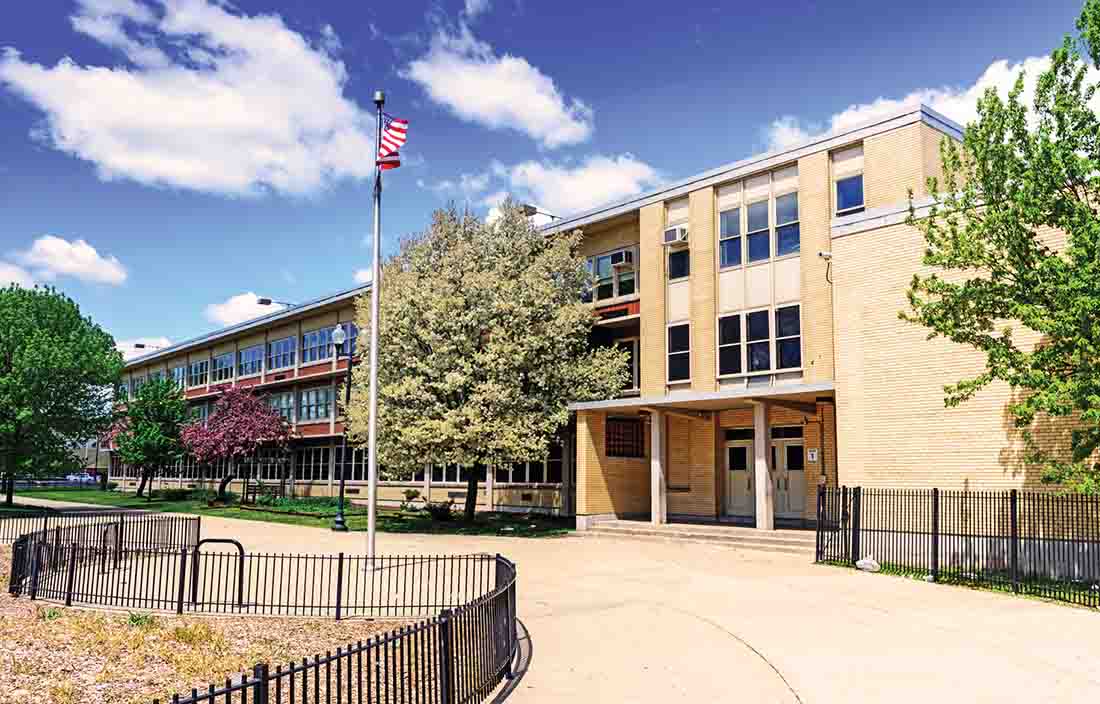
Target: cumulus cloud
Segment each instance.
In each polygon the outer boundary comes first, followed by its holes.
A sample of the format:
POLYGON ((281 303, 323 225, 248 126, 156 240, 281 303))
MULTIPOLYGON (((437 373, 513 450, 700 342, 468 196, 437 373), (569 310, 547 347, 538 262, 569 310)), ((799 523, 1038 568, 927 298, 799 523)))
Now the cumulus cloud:
POLYGON ((282 304, 260 305, 258 301, 260 297, 252 291, 233 296, 222 302, 207 305, 205 311, 206 318, 215 323, 225 326, 236 324, 278 311, 286 307, 282 304))
POLYGON ((372 273, 371 269, 359 269, 354 272, 354 279, 357 284, 369 284, 372 280, 372 273))
POLYGON ((447 108, 460 119, 494 129, 513 129, 528 135, 541 146, 550 149, 587 141, 593 132, 593 111, 578 98, 567 99, 550 78, 523 58, 508 54, 498 55, 492 46, 476 38, 465 23, 460 23, 456 30, 439 27, 431 40, 427 53, 411 62, 400 71, 400 75, 420 85, 432 101, 447 108))
MULTIPOLYGON (((869 103, 855 104, 831 116, 824 124, 804 124, 795 116, 784 116, 774 121, 764 129, 770 150, 786 148, 814 134, 847 128, 888 115, 906 106, 914 106, 922 103, 963 125, 977 118, 977 102, 989 87, 995 88, 1002 96, 1007 96, 1021 70, 1025 73, 1025 86, 1021 99, 1026 105, 1032 102, 1038 75, 1050 67, 1049 57, 1030 57, 1015 63, 1004 60, 998 60, 989 65, 973 84, 961 86, 917 89, 900 98, 879 97, 869 103)), ((1100 109, 1100 94, 1094 100, 1093 109, 1100 109)), ((1091 76, 1095 81, 1098 72, 1091 70, 1091 76)))
POLYGON ((82 239, 69 241, 57 236, 48 235, 36 239, 29 250, 16 254, 17 258, 23 265, 32 269, 39 278, 52 280, 59 276, 70 276, 87 282, 120 285, 127 279, 127 271, 115 256, 103 256, 90 244, 82 239))
POLYGON ((156 350, 156 349, 170 346, 173 343, 166 337, 141 337, 133 339, 116 341, 116 347, 126 360, 147 354, 156 350), (146 346, 143 348, 135 347, 138 343, 146 346))
POLYGON ((465 0, 464 7, 464 15, 468 18, 472 19, 488 11, 491 5, 491 0, 465 0))
POLYGON ((563 216, 592 208, 605 203, 633 195, 658 184, 659 174, 654 168, 630 154, 616 156, 590 155, 577 165, 544 161, 528 161, 504 168, 511 192, 527 202, 538 203, 540 208, 558 216, 563 216))
POLYGON ((26 288, 31 288, 34 284, 33 278, 29 272, 18 266, 6 262, 0 261, 0 287, 7 286, 13 284, 26 288))
POLYGON ((433 192, 443 198, 460 198, 464 200, 469 200, 486 190, 490 182, 490 173, 484 172, 475 174, 463 173, 456 179, 444 179, 430 184, 421 180, 417 182, 419 186, 433 192))
POLYGON ((310 195, 341 179, 365 179, 373 171, 373 116, 343 94, 348 77, 344 64, 333 56, 340 40, 329 26, 313 42, 287 26, 278 15, 243 15, 218 0, 79 0, 71 21, 73 29, 122 54, 127 63, 119 66, 82 66, 65 57, 52 67, 24 60, 16 48, 0 49, 0 83, 39 109, 45 117, 31 135, 46 145, 95 164, 102 179, 127 179, 146 184, 237 196, 273 192, 296 195, 310 195))

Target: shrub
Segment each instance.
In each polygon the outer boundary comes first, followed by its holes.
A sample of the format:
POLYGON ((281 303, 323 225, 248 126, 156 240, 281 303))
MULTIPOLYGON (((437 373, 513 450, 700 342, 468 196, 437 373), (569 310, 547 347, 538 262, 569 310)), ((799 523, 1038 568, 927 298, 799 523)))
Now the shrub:
POLYGON ((151 492, 151 498, 169 501, 182 501, 192 498, 193 490, 189 489, 175 488, 173 489, 159 489, 151 492))
POLYGON ((433 521, 451 521, 453 517, 454 502, 452 498, 445 502, 429 502, 426 507, 433 521))
POLYGON ((415 489, 407 489, 403 491, 404 500, 400 503, 400 511, 415 511, 420 508, 413 503, 420 498, 420 492, 415 489))

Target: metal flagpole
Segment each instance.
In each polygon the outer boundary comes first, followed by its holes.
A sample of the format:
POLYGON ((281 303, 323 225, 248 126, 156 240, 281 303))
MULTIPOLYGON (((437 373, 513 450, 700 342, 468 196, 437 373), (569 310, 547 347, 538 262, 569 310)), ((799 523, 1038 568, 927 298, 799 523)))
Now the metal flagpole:
MULTIPOLYGON (((381 274, 380 269, 380 213, 382 186, 382 171, 380 165, 376 163, 376 177, 374 191, 373 236, 372 241, 373 253, 371 287, 371 305, 369 391, 368 459, 368 535, 367 556, 372 559, 376 553, 377 451, 377 390, 379 303, 381 274)), ((384 91, 378 90, 373 97, 377 108, 376 153, 381 141, 384 99, 384 91)))

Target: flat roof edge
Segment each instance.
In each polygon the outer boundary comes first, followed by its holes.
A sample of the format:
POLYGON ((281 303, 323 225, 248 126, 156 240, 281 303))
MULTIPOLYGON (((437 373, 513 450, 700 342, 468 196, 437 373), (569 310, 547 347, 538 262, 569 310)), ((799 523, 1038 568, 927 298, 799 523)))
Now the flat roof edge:
POLYGON ((747 400, 755 398, 764 398, 783 395, 835 391, 835 383, 830 381, 805 384, 794 384, 753 388, 743 388, 712 392, 693 392, 655 397, 644 397, 604 400, 585 402, 575 402, 568 405, 569 411, 595 410, 669 405, 682 403, 733 400, 747 400))

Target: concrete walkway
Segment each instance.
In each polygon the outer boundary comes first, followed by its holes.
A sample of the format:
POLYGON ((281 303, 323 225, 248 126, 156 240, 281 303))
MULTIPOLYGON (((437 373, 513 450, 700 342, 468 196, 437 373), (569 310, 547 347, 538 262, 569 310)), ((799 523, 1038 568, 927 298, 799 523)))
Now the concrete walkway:
MULTIPOLYGON (((720 546, 575 537, 543 539, 378 534, 380 554, 498 552, 516 560, 519 570, 519 616, 531 634, 531 666, 509 699, 520 704, 551 702, 921 702, 1075 702, 1100 700, 1100 613, 1020 598, 810 564, 803 556, 742 551, 720 546)), ((252 552, 364 553, 364 534, 337 534, 317 529, 202 517, 204 537, 236 537, 252 552)))

